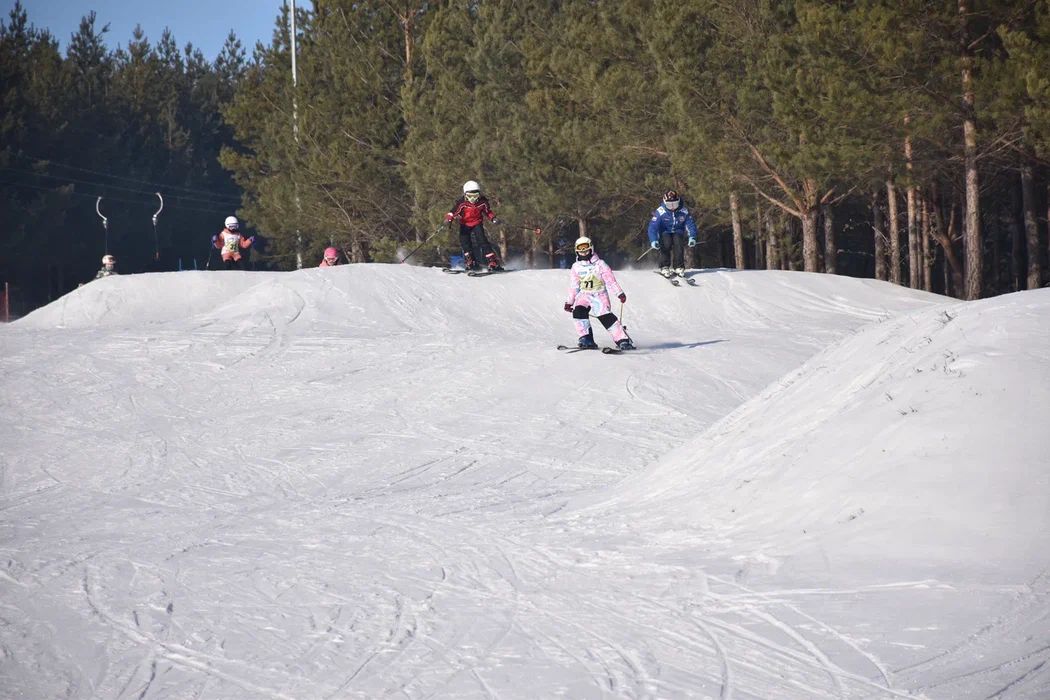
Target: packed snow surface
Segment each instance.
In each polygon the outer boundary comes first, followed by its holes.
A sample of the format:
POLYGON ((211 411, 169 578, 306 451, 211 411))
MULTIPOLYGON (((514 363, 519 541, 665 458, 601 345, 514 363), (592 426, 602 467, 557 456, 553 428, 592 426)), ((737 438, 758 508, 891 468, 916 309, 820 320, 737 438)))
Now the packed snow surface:
POLYGON ((563 312, 566 271, 521 271, 481 279, 404 265, 359 265, 291 273, 187 272, 113 277, 93 282, 0 331, 0 697, 33 699, 638 698, 786 699, 899 698, 1050 699, 1050 289, 966 303, 868 280, 789 272, 693 271, 698 286, 675 288, 648 270, 618 273, 629 298, 622 315, 639 350, 619 355, 554 350, 575 340, 571 317, 563 312))

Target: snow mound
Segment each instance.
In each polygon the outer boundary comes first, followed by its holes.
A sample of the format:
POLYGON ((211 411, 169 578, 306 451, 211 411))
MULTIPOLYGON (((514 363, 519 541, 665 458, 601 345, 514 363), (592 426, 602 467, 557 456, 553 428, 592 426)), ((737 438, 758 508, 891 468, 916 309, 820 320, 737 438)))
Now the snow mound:
POLYGON ((736 557, 764 562, 769 571, 786 564, 820 571, 894 570, 902 567, 942 577, 1029 580, 1050 567, 1050 443, 1046 433, 1050 409, 1050 289, 1009 295, 970 304, 950 303, 874 323, 822 351, 681 448, 614 488, 601 506, 625 510, 630 517, 678 528, 720 530, 736 557))

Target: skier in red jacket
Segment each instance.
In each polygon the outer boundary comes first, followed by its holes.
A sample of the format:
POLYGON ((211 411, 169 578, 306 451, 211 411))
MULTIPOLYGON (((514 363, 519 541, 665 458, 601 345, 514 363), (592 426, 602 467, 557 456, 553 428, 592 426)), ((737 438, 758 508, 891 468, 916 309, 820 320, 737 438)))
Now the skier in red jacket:
POLYGON ((484 219, 488 218, 494 225, 501 223, 491 209, 487 198, 482 195, 479 184, 472 180, 463 184, 463 196, 457 200, 451 209, 445 216, 445 221, 450 223, 457 218, 460 223, 460 240, 467 270, 479 270, 479 260, 484 258, 490 271, 503 271, 498 255, 494 251, 486 236, 484 229, 484 219))

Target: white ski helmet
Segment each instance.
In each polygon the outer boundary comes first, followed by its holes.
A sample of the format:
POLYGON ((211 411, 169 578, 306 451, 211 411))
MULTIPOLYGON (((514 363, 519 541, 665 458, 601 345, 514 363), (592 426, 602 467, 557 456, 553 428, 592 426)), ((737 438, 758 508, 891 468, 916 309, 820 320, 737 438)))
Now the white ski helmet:
POLYGON ((225 220, 224 224, 227 229, 231 231, 236 231, 239 227, 239 223, 238 219, 234 216, 228 216, 225 220))
POLYGON ((110 254, 107 254, 102 257, 102 265, 116 265, 116 260, 114 256, 110 254))
POLYGON ((481 189, 479 184, 475 181, 471 180, 463 183, 463 193, 466 194, 472 192, 480 192, 481 189))
POLYGON ((582 236, 577 239, 574 245, 577 259, 584 260, 588 259, 593 255, 594 251, 590 237, 582 236))

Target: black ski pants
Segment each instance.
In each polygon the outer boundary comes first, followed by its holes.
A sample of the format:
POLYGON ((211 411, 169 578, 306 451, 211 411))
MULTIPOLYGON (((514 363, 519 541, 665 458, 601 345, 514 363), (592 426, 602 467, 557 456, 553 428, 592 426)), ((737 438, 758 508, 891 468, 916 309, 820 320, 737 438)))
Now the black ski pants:
POLYGON ((467 266, 486 264, 494 260, 498 263, 498 258, 488 240, 484 230, 483 224, 480 223, 472 227, 460 225, 460 236, 461 248, 465 257, 465 262, 467 266))
POLYGON ((685 231, 673 234, 665 231, 660 233, 660 267, 685 267, 685 248, 687 236, 685 231))

